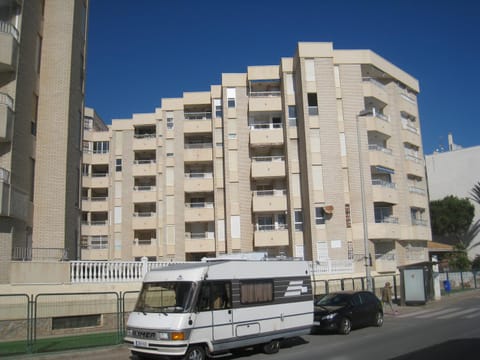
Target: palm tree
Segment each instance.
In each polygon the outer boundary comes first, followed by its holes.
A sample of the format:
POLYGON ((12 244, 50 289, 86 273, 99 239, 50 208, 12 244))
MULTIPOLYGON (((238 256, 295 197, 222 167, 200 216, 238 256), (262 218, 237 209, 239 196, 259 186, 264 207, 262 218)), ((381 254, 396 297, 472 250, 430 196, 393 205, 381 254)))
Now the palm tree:
POLYGON ((477 184, 475 184, 470 193, 471 197, 472 195, 472 200, 480 204, 480 182, 477 182, 477 184))
MULTIPOLYGON (((470 250, 480 245, 480 241, 474 244, 471 243, 480 232, 480 220, 478 220, 470 226, 467 231, 464 235, 461 241, 467 250, 470 250)), ((477 182, 474 186, 470 192, 471 198, 475 202, 480 205, 480 182, 477 182)))

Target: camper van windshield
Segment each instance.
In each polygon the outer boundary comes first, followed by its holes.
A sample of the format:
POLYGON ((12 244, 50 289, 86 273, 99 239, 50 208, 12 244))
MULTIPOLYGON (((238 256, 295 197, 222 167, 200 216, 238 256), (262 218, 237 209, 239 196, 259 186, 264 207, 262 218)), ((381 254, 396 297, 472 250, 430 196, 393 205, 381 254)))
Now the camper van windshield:
POLYGON ((137 302, 134 311, 146 313, 175 313, 188 311, 191 305, 195 287, 194 283, 190 282, 155 282, 153 283, 144 283, 137 302))

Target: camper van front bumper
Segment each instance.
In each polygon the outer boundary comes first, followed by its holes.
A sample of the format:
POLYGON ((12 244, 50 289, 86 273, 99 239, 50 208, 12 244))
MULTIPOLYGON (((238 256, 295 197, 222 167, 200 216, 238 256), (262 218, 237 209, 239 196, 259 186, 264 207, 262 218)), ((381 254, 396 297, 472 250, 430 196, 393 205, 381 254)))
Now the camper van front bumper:
POLYGON ((147 354, 157 355, 172 356, 181 356, 185 354, 189 345, 185 343, 177 344, 163 344, 156 342, 149 341, 140 339, 136 339, 125 337, 124 342, 130 345, 129 350, 135 352, 139 352, 147 354))

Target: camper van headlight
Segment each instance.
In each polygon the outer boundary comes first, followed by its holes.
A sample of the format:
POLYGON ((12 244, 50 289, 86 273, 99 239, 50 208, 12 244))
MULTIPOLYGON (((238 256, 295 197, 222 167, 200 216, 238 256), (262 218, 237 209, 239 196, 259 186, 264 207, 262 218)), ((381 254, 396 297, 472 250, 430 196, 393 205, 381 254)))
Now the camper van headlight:
POLYGON ((332 313, 330 314, 329 314, 325 316, 322 317, 321 320, 332 320, 336 315, 337 317, 337 313, 332 313))
POLYGON ((169 333, 167 332, 158 332, 157 335, 157 340, 169 340, 169 333))

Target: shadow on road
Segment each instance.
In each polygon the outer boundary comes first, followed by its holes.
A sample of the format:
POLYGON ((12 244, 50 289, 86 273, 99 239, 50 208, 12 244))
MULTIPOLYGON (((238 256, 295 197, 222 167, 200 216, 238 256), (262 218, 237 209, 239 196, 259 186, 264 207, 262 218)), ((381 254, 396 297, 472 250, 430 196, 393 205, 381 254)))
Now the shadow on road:
POLYGON ((440 360, 463 359, 472 359, 478 356, 478 350, 480 347, 480 338, 474 338, 472 339, 461 339, 451 340, 409 353, 398 357, 392 358, 389 360, 440 360))

